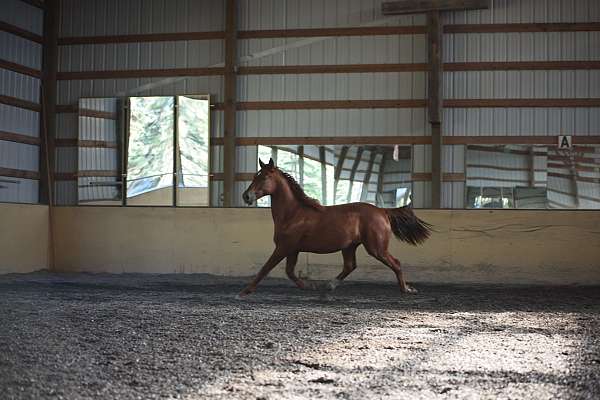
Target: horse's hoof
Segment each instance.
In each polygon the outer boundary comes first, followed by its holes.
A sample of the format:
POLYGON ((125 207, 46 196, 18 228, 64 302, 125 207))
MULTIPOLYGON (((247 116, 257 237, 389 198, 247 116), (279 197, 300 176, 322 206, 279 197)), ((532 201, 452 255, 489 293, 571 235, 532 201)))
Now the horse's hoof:
POLYGON ((410 286, 406 286, 406 289, 402 292, 409 294, 417 294, 418 292, 418 290, 410 286))
POLYGON ((305 289, 306 287, 303 281, 300 280, 295 282, 296 286, 300 289, 305 289))
POLYGON ((327 285, 327 286, 329 289, 329 290, 333 291, 338 287, 341 282, 341 281, 337 279, 332 279, 334 280, 329 281, 327 285))
POLYGON ((255 291, 247 288, 243 290, 236 296, 236 299, 240 300, 246 297, 254 292, 255 291))

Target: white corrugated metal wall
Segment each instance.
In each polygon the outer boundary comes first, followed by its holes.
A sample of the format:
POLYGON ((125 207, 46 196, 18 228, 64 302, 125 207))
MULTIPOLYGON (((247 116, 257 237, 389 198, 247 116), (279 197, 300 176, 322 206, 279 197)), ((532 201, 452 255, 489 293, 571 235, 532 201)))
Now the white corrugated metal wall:
MULTIPOLYGON (((0 31, 0 60, 10 62, 36 70, 41 70, 42 45, 5 31, 0 31)), ((39 173, 39 145, 0 139, 0 169, 24 171, 35 174, 39 173)), ((0 103, 0 133, 13 134, 39 139, 39 112, 6 104, 0 103)), ((0 21, 36 34, 41 36, 43 28, 43 14, 42 10, 17 0, 3 0, 1 8, 0 21)), ((0 95, 39 104, 40 100, 40 79, 0 67, 0 95)), ((37 179, 27 179, 11 176, 3 176, 0 171, 0 201, 11 202, 37 203, 39 198, 37 179)))
MULTIPOLYGON (((222 31, 224 27, 224 2, 211 0, 128 0, 124 1, 104 0, 89 2, 74 0, 61 0, 61 19, 59 37, 69 37, 208 31, 222 31)), ((161 42, 104 44, 68 45, 59 46, 59 72, 111 70, 184 68, 216 66, 224 61, 223 40, 186 40, 161 42)), ((200 77, 104 79, 88 80, 67 80, 58 82, 58 105, 74 105, 83 97, 110 97, 128 95, 139 95, 209 94, 217 101, 222 100, 223 80, 221 76, 200 77)), ((78 135, 77 112, 57 114, 57 138, 62 139, 76 139, 78 135)), ((77 172, 77 150, 65 147, 57 149, 57 172, 77 172)), ((77 182, 70 180, 56 182, 57 204, 75 204, 77 200, 77 182)), ((211 120, 213 137, 222 136, 222 111, 212 111, 211 120)), ((215 146, 211 155, 214 173, 222 170, 222 146, 215 146)), ((218 194, 222 185, 213 182, 213 203, 219 199, 218 194)))
MULTIPOLYGON (((163 0, 91 1, 63 0, 60 37, 173 32, 219 31, 224 29, 224 1, 163 0)), ((377 109, 294 110, 243 110, 237 114, 237 135, 241 137, 303 136, 376 136, 429 135, 426 108, 385 108, 377 109)), ((312 38, 244 39, 237 41, 240 66, 394 63, 419 63, 427 61, 425 34, 379 36, 312 38)), ((282 75, 243 75, 238 78, 238 101, 421 99, 426 98, 427 72, 374 73, 292 74, 282 75)), ((490 33, 448 33, 444 35, 444 62, 555 60, 598 60, 600 56, 600 32, 490 33)), ((365 0, 330 1, 272 0, 240 0, 239 30, 425 25, 424 15, 383 18, 380 13, 381 1, 365 0)), ((222 39, 189 41, 111 44, 62 45, 59 50, 59 71, 76 71, 223 66, 224 52, 222 39)), ((487 71, 445 72, 444 95, 446 99, 573 98, 600 97, 600 70, 563 71, 487 71)), ((448 136, 592 134, 600 133, 600 111, 596 108, 445 108, 443 131, 448 136)), ((600 22, 600 2, 593 0, 493 0, 490 10, 444 13, 444 22, 450 24, 521 23, 532 22, 600 22)), ((217 102, 222 100, 223 80, 220 76, 209 77, 73 80, 58 82, 58 104, 75 104, 80 97, 100 97, 126 94, 155 95, 191 93, 208 94, 217 102)), ((465 173, 465 145, 444 146, 442 165, 445 173, 465 173)), ((464 204, 464 182, 443 182, 441 206, 462 208, 464 204)), ((430 172, 431 152, 429 145, 414 145, 413 150, 412 173, 430 172)), ((58 114, 58 138, 77 138, 76 114, 58 114)), ((249 172, 255 165, 255 145, 237 148, 237 172, 249 172)), ((413 184, 415 207, 430 207, 431 185, 426 179, 413 184)), ((61 171, 76 167, 76 151, 57 149, 57 166, 61 171)), ((76 198, 75 182, 57 182, 59 202, 74 202, 76 198)), ((214 146, 212 154, 213 172, 222 172, 222 146, 214 146)), ((213 137, 222 136, 222 111, 212 111, 213 137)), ((212 202, 219 199, 222 182, 212 182, 212 202)), ((248 182, 237 182, 234 195, 237 199, 248 182)))

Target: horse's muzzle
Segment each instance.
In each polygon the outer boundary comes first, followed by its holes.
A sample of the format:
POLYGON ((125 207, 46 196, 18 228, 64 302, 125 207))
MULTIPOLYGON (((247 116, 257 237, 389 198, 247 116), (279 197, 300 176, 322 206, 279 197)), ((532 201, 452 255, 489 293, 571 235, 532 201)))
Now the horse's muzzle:
POLYGON ((252 205, 254 202, 256 198, 254 193, 252 192, 245 191, 242 195, 242 197, 244 201, 247 205, 252 205))

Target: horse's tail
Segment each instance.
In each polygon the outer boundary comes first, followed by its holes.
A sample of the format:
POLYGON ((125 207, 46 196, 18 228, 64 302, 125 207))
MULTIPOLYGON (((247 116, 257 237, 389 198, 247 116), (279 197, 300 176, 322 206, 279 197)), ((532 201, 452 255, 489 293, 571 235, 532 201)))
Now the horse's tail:
POLYGON ((411 207, 407 206, 399 208, 385 209, 391 224, 391 228, 395 236, 399 239, 410 244, 415 245, 421 244, 430 236, 432 225, 418 218, 414 213, 411 207))

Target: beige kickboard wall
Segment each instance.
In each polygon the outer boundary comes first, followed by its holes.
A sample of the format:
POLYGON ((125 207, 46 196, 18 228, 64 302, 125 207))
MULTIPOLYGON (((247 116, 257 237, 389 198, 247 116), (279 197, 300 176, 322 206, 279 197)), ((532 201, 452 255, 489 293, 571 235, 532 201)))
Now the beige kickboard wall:
POLYGON ((48 262, 48 206, 40 205, 14 204, 0 204, 0 274, 11 273, 25 273, 47 268, 48 262))
MULTIPOLYGON (((250 276, 258 270, 273 250, 273 226, 269 209, 249 209, 130 207, 59 207, 55 209, 56 267, 63 271, 101 272, 202 273, 236 276, 250 276)), ((434 225, 436 232, 422 247, 413 247, 393 239, 390 250, 403 264, 407 281, 446 282, 580 284, 600 284, 600 211, 519 211, 415 210, 418 216, 434 225)), ((317 255, 303 253, 298 260, 298 274, 311 279, 330 279, 341 270, 341 254, 317 255)), ((358 268, 348 279, 356 280, 394 281, 394 274, 363 251, 361 246, 358 253, 358 268)), ((272 276, 284 277, 284 262, 273 271, 272 276)))

